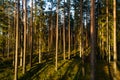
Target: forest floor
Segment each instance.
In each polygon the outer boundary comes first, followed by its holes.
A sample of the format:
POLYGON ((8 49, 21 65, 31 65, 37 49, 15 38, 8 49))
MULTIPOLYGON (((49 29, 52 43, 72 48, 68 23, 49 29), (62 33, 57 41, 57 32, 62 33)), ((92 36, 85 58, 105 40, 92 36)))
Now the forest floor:
MULTIPOLYGON (((18 75, 19 80, 90 80, 90 61, 85 61, 84 64, 82 63, 81 59, 77 56, 73 57, 70 60, 66 59, 67 60, 62 60, 62 58, 59 58, 58 63, 58 69, 59 70, 55 71, 55 62, 54 64, 55 60, 54 59, 50 59, 46 61, 44 60, 42 63, 38 64, 39 63, 34 64, 32 68, 30 69, 28 64, 27 66, 27 71, 23 76, 22 73, 22 69, 21 67, 17 67, 19 68, 18 71, 19 72, 18 75)), ((95 70, 95 77, 96 79, 94 80, 112 80, 112 68, 111 64, 109 65, 105 61, 101 60, 103 61, 96 61, 95 70)), ((0 58, 0 80, 13 80, 14 74, 14 66, 13 68, 12 63, 11 59, 6 59, 8 60, 0 58)), ((117 75, 119 76, 120 74, 120 62, 118 62, 118 73, 117 75)), ((118 77, 117 80, 120 80, 120 78, 118 77)))

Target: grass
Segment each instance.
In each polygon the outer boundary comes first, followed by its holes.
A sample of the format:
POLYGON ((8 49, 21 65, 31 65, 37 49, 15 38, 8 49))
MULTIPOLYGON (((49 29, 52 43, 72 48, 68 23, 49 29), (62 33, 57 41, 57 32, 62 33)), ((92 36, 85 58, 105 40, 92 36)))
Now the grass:
MULTIPOLYGON (((68 59, 64 60, 63 61, 61 57, 59 57, 58 62, 58 69, 59 70, 55 71, 55 59, 53 58, 54 59, 43 60, 43 62, 39 64, 38 63, 34 64, 32 68, 30 69, 29 65, 27 65, 27 71, 23 76, 22 71, 22 67, 17 67, 19 68, 18 70, 19 74, 18 72, 19 77, 18 75, 19 80, 90 80, 90 72, 91 70, 90 65, 90 61, 85 61, 83 65, 81 61, 81 60, 78 56, 74 57, 72 57, 69 61, 68 59), (83 71, 84 69, 84 74, 86 75, 83 75, 83 71)), ((111 72, 111 67, 107 62, 103 61, 96 61, 95 70, 95 77, 96 79, 94 80, 112 80, 112 75, 111 77, 112 70, 111 72)), ((12 65, 11 60, 7 59, 2 59, 1 57, 0 66, 0 80, 13 80, 14 74, 14 67, 12 65)), ((118 67, 120 70, 120 62, 118 62, 118 67)))

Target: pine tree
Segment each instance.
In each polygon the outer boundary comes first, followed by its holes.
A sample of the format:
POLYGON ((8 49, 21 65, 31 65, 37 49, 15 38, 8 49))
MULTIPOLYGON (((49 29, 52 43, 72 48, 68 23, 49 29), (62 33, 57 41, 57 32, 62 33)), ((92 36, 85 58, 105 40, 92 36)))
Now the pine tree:
POLYGON ((23 75, 26 71, 26 37, 27 25, 27 9, 26 11, 27 7, 26 9, 27 3, 27 1, 25 0, 23 0, 23 13, 24 21, 23 19, 24 25, 24 47, 23 60, 23 75))
POLYGON ((15 56, 15 73, 14 80, 17 80, 18 78, 18 34, 19 22, 19 0, 17 0, 17 14, 16 18, 17 16, 16 21, 16 43, 15 56))
POLYGON ((95 80, 95 66, 94 68, 95 64, 95 0, 91 0, 91 11, 90 15, 91 21, 91 27, 90 25, 91 29, 90 27, 91 40, 91 80, 95 80))
POLYGON ((116 79, 117 73, 117 51, 116 38, 116 0, 113 0, 113 19, 114 33, 114 37, 113 35, 114 39, 113 37, 114 40, 113 45, 114 43, 113 47, 114 55, 114 61, 113 65, 114 73, 113 80, 118 80, 116 79))

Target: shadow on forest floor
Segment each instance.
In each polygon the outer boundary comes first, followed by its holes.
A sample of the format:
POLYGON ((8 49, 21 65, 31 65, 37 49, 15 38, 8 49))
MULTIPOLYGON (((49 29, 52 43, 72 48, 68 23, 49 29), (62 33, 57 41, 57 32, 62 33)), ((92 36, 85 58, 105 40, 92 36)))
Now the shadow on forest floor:
POLYGON ((53 60, 49 60, 48 62, 45 62, 33 65, 34 66, 21 77, 20 76, 19 80, 31 80, 33 76, 34 76, 40 71, 44 68, 47 68, 48 65, 46 64, 53 64, 53 60))
POLYGON ((97 61, 96 66, 96 74, 95 72, 96 76, 96 80, 113 80, 111 74, 111 68, 109 64, 107 62, 103 61, 97 61))
MULTIPOLYGON (((28 72, 25 72, 27 73, 18 79, 21 80, 41 80, 41 77, 38 77, 42 75, 40 74, 44 75, 48 75, 47 78, 45 76, 45 80, 47 79, 48 80, 54 79, 55 80, 90 80, 90 63, 86 63, 83 65, 82 66, 81 60, 80 58, 76 56, 77 57, 72 57, 72 59, 70 60, 66 60, 64 63, 61 59, 58 61, 62 61, 62 63, 59 62, 60 66, 59 64, 57 73, 55 70, 54 72, 54 63, 53 65, 54 60, 50 60, 47 62, 46 62, 39 64, 34 65, 28 72), (82 73, 82 68, 84 68, 85 73, 84 77, 82 73), (64 66, 67 65, 66 67, 64 66), (48 71, 51 70, 53 71, 48 71), (74 71, 76 72, 73 72, 74 71), (59 73, 61 74, 58 74, 59 73)), ((97 61, 96 66, 96 71, 95 73, 96 77, 95 75, 96 80, 112 80, 111 73, 110 65, 109 65, 104 61, 97 61)), ((44 79, 43 77, 42 79, 44 79)))
MULTIPOLYGON (((82 62, 81 57, 80 59, 78 55, 76 56, 72 56, 70 60, 66 59, 65 62, 62 57, 59 57, 58 60, 58 71, 55 71, 54 67, 55 63, 54 64, 55 60, 54 56, 51 56, 50 59, 46 59, 45 56, 44 59, 43 63, 38 64, 34 64, 32 68, 23 75, 19 76, 19 79, 17 80, 90 80, 90 74, 91 70, 90 66, 90 62, 89 58, 87 62, 86 60, 83 65, 82 62), (83 73, 82 71, 84 67, 84 74, 85 74, 83 77, 83 73)), ((95 80, 113 80, 111 75, 112 71, 110 70, 112 70, 110 65, 108 65, 108 63, 102 60, 100 62, 100 60, 96 62, 95 71, 96 69, 95 74, 95 80)), ((119 69, 120 71, 120 63, 117 64, 119 69)), ((0 67, 0 72, 3 72, 2 68, 0 65, 1 69, 0 67)), ((5 64, 9 63, 8 62, 8 61, 4 63, 5 64)), ((36 58, 35 63, 37 59, 38 61, 38 58, 36 58)), ((4 66, 3 69, 5 68, 6 69, 4 66)), ((11 79, 13 78, 8 78, 11 79)))
MULTIPOLYGON (((76 76, 70 73, 73 71, 73 70, 75 66, 76 65, 80 65, 81 61, 80 62, 80 58, 74 57, 74 59, 69 65, 65 72, 65 73, 61 78, 60 80, 67 80, 69 78, 67 77, 76 76), (76 58, 78 59, 75 59, 76 58)), ((79 70, 78 68, 78 72, 81 72, 79 70)))

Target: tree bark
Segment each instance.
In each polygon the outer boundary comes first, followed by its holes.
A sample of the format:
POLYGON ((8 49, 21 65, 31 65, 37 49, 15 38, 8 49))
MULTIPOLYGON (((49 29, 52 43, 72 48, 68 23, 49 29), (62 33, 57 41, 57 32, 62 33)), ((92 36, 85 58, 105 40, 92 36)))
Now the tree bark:
MULTIPOLYGON (((18 78, 18 34, 19 22, 19 0, 17 0, 17 14, 16 18, 17 16, 16 23, 16 42, 15 55, 15 73, 14 80, 17 80, 18 78)), ((16 4, 16 3, 15 2, 15 4, 16 4)))
POLYGON ((58 56, 58 19, 59 7, 59 0, 57 0, 57 4, 56 15, 57 13, 56 20, 56 51, 55 62, 56 60, 55 65, 55 69, 57 72, 57 68, 58 56))
POLYGON ((110 62, 110 58, 109 49, 109 33, 108 26, 109 28, 108 17, 108 12, 109 14, 108 9, 108 0, 106 0, 106 22, 107 34, 107 42, 106 40, 107 44, 106 42, 107 48, 107 52, 108 58, 108 62, 110 62))
POLYGON ((64 1, 64 17, 63 30, 63 58, 65 61, 65 0, 64 1))
POLYGON ((114 55, 114 64, 113 62, 114 73, 113 80, 118 80, 116 79, 117 73, 117 51, 116 38, 116 0, 113 0, 113 20, 114 32, 114 44, 113 42, 114 46, 113 44, 114 48, 113 47, 114 55))
POLYGON ((24 47, 23 60, 23 75, 26 71, 26 35, 27 23, 27 12, 26 8, 27 10, 26 5, 27 4, 26 0, 23 0, 23 7, 24 15, 23 13, 24 21, 23 19, 24 23, 24 47))
POLYGON ((90 16, 91 20, 91 26, 90 30, 91 36, 91 80, 95 80, 95 66, 94 68, 95 64, 95 0, 91 0, 91 12, 90 16))
POLYGON ((80 51, 79 55, 81 59, 83 52, 83 38, 82 40, 83 32, 83 26, 82 19, 83 15, 82 17, 83 13, 82 15, 82 1, 84 0, 80 0, 80 51))
POLYGON ((71 35, 70 31, 71 33, 70 29, 71 31, 70 26, 70 0, 68 0, 68 59, 70 59, 71 49, 71 36, 69 35, 71 35))
POLYGON ((32 46, 33 42, 33 36, 32 38, 33 34, 33 0, 31 0, 31 12, 30 25, 30 67, 32 67, 32 61, 33 49, 33 44, 32 46))

